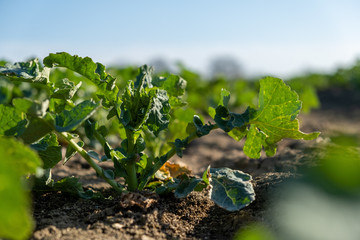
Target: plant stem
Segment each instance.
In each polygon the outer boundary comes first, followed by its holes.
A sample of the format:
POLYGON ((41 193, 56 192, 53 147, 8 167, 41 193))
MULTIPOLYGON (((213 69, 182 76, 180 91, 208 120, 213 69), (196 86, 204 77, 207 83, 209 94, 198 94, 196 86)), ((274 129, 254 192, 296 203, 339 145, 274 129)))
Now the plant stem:
POLYGON ((96 172, 97 174, 113 187, 116 191, 121 193, 122 191, 122 189, 121 189, 116 181, 108 178, 104 175, 103 169, 94 162, 84 149, 77 144, 68 133, 64 132, 57 132, 60 136, 64 138, 68 143, 70 145, 83 157, 96 172))
MULTIPOLYGON (((151 174, 148 174, 140 183, 139 188, 140 190, 144 188, 155 173, 167 162, 170 158, 176 154, 176 147, 174 146, 164 155, 159 158, 159 159, 154 165, 151 170, 151 174)), ((193 132, 186 138, 182 141, 186 141, 188 143, 199 137, 196 132, 193 132)), ((212 124, 212 130, 219 128, 218 125, 214 124, 213 126, 212 124)))
POLYGON ((128 185, 128 189, 129 191, 133 191, 137 190, 138 186, 138 181, 136 173, 136 162, 138 154, 136 152, 133 132, 130 130, 126 129, 127 143, 128 141, 127 151, 127 155, 128 159, 126 165, 126 171, 128 175, 127 183, 128 185))

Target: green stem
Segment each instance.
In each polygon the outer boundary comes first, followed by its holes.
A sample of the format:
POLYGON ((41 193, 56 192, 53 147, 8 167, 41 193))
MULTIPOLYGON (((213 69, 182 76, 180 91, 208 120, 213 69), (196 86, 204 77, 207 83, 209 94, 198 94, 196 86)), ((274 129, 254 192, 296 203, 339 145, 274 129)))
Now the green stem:
MULTIPOLYGON (((148 182, 159 169, 172 157, 176 154, 176 147, 174 146, 164 155, 159 158, 159 161, 156 162, 152 168, 149 175, 148 173, 144 179, 143 178, 139 185, 139 189, 141 190, 146 186, 148 182)), ((185 142, 189 143, 195 139, 200 137, 198 136, 197 136, 196 132, 193 132, 186 138, 182 141, 187 141, 185 142)), ((211 130, 213 130, 219 128, 216 124, 214 124, 211 130)))
POLYGON ((136 173, 135 162, 136 161, 129 161, 126 166, 126 171, 128 175, 127 184, 128 182, 128 190, 131 191, 136 191, 138 187, 138 181, 136 173))
POLYGON ((133 132, 130 130, 126 129, 126 133, 128 144, 127 151, 127 155, 128 159, 126 165, 126 171, 128 175, 127 182, 129 191, 136 191, 138 187, 138 181, 136 173, 136 162, 138 155, 135 150, 135 145, 133 132))
POLYGON ((116 191, 121 193, 122 191, 122 189, 121 189, 116 181, 108 178, 104 175, 103 169, 95 163, 91 157, 87 154, 86 150, 85 150, 76 143, 68 133, 64 132, 57 132, 60 136, 64 138, 68 143, 70 145, 83 157, 96 172, 97 174, 113 187, 116 191))

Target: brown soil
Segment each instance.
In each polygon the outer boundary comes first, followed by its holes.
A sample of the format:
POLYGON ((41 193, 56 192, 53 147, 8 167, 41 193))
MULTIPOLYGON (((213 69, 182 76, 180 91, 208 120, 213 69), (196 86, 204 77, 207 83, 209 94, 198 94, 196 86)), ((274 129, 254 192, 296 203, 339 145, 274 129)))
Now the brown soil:
POLYGON ((53 173, 56 178, 72 175, 80 177, 85 186, 91 186, 102 191, 109 198, 100 200, 86 200, 60 193, 33 193, 34 209, 34 216, 36 223, 36 228, 31 239, 139 239, 143 240, 158 239, 231 239, 238 230, 243 228, 254 222, 266 223, 268 208, 272 201, 268 196, 279 188, 284 181, 295 178, 305 169, 310 168, 316 164, 316 152, 311 150, 322 142, 326 142, 329 135, 339 132, 344 132, 350 134, 360 134, 360 118, 359 93, 352 91, 339 91, 335 89, 319 93, 322 104, 322 109, 313 111, 310 115, 300 115, 301 128, 304 132, 321 131, 322 135, 316 141, 304 141, 284 140, 279 145, 277 154, 273 157, 262 156, 259 160, 250 159, 243 154, 242 150, 243 142, 236 142, 221 132, 217 131, 193 142, 185 153, 183 158, 174 158, 174 162, 180 162, 190 167, 194 174, 200 174, 209 164, 213 167, 228 167, 249 173, 253 176, 256 195, 256 200, 246 208, 236 212, 228 212, 215 205, 207 196, 208 192, 194 193, 183 199, 177 199, 171 194, 164 196, 158 196, 148 192, 137 193, 124 196, 119 196, 108 188, 107 184, 97 178, 92 169, 82 159, 75 159, 64 166, 60 164, 53 173))

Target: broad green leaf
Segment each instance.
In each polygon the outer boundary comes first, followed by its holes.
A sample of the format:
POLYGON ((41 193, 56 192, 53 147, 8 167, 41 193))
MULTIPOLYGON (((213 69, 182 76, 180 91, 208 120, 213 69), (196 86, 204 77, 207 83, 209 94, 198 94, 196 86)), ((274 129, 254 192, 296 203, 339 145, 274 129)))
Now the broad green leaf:
POLYGON ((10 83, 10 81, 5 78, 1 78, 1 75, 0 77, 0 104, 6 104, 10 103, 11 99, 13 95, 13 89, 14 87, 12 83, 10 83))
POLYGON ((55 84, 55 88, 51 96, 53 98, 57 98, 65 100, 70 100, 75 94, 82 84, 82 82, 79 82, 76 86, 75 83, 65 78, 66 79, 62 79, 59 83, 55 84))
MULTIPOLYGON (((49 109, 50 112, 58 114, 62 112, 66 109, 67 111, 71 107, 66 105, 68 104, 66 100, 54 98, 50 98, 49 109)), ((67 100, 70 102, 71 102, 71 100, 67 100)))
POLYGON ((190 194, 202 181, 202 179, 193 177, 188 177, 185 175, 183 175, 183 180, 182 178, 174 193, 175 197, 179 198, 183 198, 190 194))
POLYGON ((276 143, 285 138, 311 140, 317 137, 320 133, 316 132, 307 134, 300 131, 297 116, 301 108, 301 103, 298 99, 298 95, 293 91, 280 79, 269 77, 261 80, 260 81, 259 106, 257 110, 250 107, 242 114, 232 113, 224 105, 219 105, 216 109, 216 114, 214 118, 217 125, 226 132, 231 132, 229 135, 238 140, 247 135, 244 150, 245 154, 252 158, 259 158, 262 147, 270 157, 276 153, 276 143))
MULTIPOLYGON (((260 80, 259 109, 254 112, 249 123, 259 130, 256 134, 257 137, 246 141, 247 146, 251 145, 259 140, 255 138, 263 138, 263 133, 267 137, 262 141, 262 145, 266 148, 269 147, 268 153, 275 153, 275 144, 284 138, 311 140, 316 138, 319 134, 318 132, 307 134, 299 131, 299 123, 297 117, 301 108, 301 101, 298 100, 298 96, 295 91, 293 91, 280 79, 268 77, 264 79, 260 80)), ((244 150, 245 154, 253 158, 259 158, 261 154, 255 154, 255 151, 248 152, 244 150)))
POLYGON ((25 117, 25 114, 18 110, 12 107, 9 107, 2 104, 0 104, 0 135, 11 136, 18 136, 22 134, 23 133, 28 122, 25 117))
POLYGON ((0 165, 0 200, 0 238, 13 239, 27 239, 31 233, 34 226, 31 214, 31 205, 29 195, 25 192, 23 184, 21 180, 21 176, 31 173, 35 173, 37 168, 42 165, 40 158, 36 154, 36 153, 20 142, 10 138, 0 137, 0 154, 1 158, 0 165))
POLYGON ((343 197, 347 195, 360 197, 360 147, 359 138, 354 140, 353 136, 344 136, 340 135, 337 139, 332 139, 334 144, 328 144, 323 150, 318 167, 312 169, 311 174, 312 179, 315 184, 320 185, 322 189, 329 191, 343 197))
POLYGON ((71 131, 75 129, 91 116, 91 115, 95 113, 96 109, 100 106, 100 101, 99 103, 95 103, 89 100, 86 100, 81 103, 77 105, 71 110, 69 111, 65 110, 60 114, 57 115, 55 119, 56 124, 55 129, 60 132, 64 132, 71 131))
MULTIPOLYGON (((43 60, 45 66, 50 67, 64 67, 76 72, 82 75, 97 84, 104 82, 110 83, 114 79, 112 76, 105 72, 105 67, 100 63, 94 63, 91 58, 87 57, 83 58, 76 55, 71 55, 65 52, 59 52, 55 54, 52 53, 43 60)), ((113 88, 108 89, 112 90, 113 88)))
POLYGON ((256 125, 251 125, 249 130, 246 135, 247 137, 243 150, 248 156, 255 156, 258 158, 260 157, 262 146, 266 138, 266 135, 262 132, 258 130, 255 126, 256 125))
POLYGON ((187 139, 183 140, 179 139, 176 139, 174 143, 174 148, 175 146, 177 157, 178 155, 181 159, 183 155, 183 150, 185 150, 188 145, 187 140, 187 139))
POLYGON ((55 54, 49 54, 43 61, 45 66, 50 67, 64 67, 80 74, 87 78, 97 85, 102 92, 103 105, 108 107, 112 105, 116 105, 119 104, 118 99, 118 94, 119 90, 115 84, 116 79, 109 74, 105 71, 105 67, 100 63, 95 63, 91 58, 87 57, 83 58, 76 55, 71 55, 65 52, 60 52, 55 54))
POLYGON ((33 143, 37 141, 53 130, 54 130, 55 126, 55 122, 54 118, 50 113, 46 113, 46 115, 42 118, 31 118, 30 121, 29 125, 28 125, 23 133, 20 137, 23 139, 24 143, 29 144, 33 143))
POLYGON ((136 141, 135 145, 136 153, 140 153, 144 151, 146 147, 146 144, 144 140, 141 136, 139 136, 136 141))
POLYGON ((135 88, 141 90, 147 88, 153 88, 152 81, 153 68, 146 65, 144 65, 139 68, 140 72, 137 76, 136 78, 135 85, 134 83, 135 88))
POLYGON ((57 136, 53 133, 50 133, 43 138, 38 142, 34 144, 31 145, 31 148, 37 151, 44 164, 43 167, 45 169, 49 168, 53 168, 56 164, 62 160, 62 155, 61 148, 62 148, 59 144, 57 140, 57 136))
POLYGON ((98 153, 92 150, 90 150, 86 153, 92 158, 95 159, 100 162, 101 160, 98 153))
POLYGON ((12 102, 15 108, 22 112, 32 116, 39 117, 43 117, 46 113, 47 110, 49 106, 49 100, 42 101, 42 102, 35 100, 34 100, 27 98, 16 98, 12 100, 12 102))
POLYGON ((92 139, 97 128, 98 128, 98 124, 97 122, 93 122, 88 119, 89 120, 85 121, 84 128, 85 128, 85 132, 86 136, 90 139, 92 139))
POLYGON ((230 99, 230 92, 225 89, 221 89, 221 96, 220 100, 219 105, 223 105, 221 106, 227 107, 230 99))
POLYGON ((20 175, 24 175, 30 173, 35 173, 37 167, 41 166, 42 162, 38 156, 35 151, 24 145, 20 142, 12 138, 0 137, 1 142, 0 147, 2 154, 4 154, 0 156, 11 156, 8 158, 3 157, 2 161, 7 161, 11 162, 13 167, 17 169, 17 171, 20 175))
POLYGON ((247 109, 244 113, 240 114, 229 112, 229 110, 225 107, 221 105, 219 105, 216 109, 216 114, 214 119, 217 125, 226 132, 230 132, 231 131, 235 128, 242 129, 248 124, 254 110, 250 108, 247 108, 247 109))
POLYGON ((89 199, 99 197, 99 195, 94 195, 94 192, 91 190, 84 191, 84 190, 78 178, 72 177, 66 177, 54 183, 54 186, 50 189, 53 191, 59 191, 68 193, 73 194, 85 199, 89 199))
POLYGON ((128 85, 123 93, 122 98, 120 121, 126 129, 128 129, 132 131, 136 131, 143 126, 147 119, 149 114, 149 110, 151 106, 151 96, 145 92, 145 90, 140 91, 139 89, 136 89, 133 82, 129 81, 128 85))
POLYGON ((164 89, 168 94, 170 96, 179 97, 183 95, 184 95, 186 87, 186 82, 184 79, 177 75, 171 75, 167 77, 158 77, 153 79, 152 84, 157 87, 164 89))
POLYGON ((245 127, 247 126, 244 126, 240 128, 236 127, 232 129, 232 130, 228 132, 228 135, 237 141, 239 141, 245 137, 248 132, 247 128, 245 127))
POLYGON ((167 128, 170 121, 170 108, 169 99, 165 90, 162 90, 158 89, 150 92, 151 99, 150 108, 148 112, 148 117, 146 121, 146 124, 151 131, 156 135, 162 130, 163 130, 167 128))
MULTIPOLYGON (((203 124, 203 123, 198 115, 194 115, 193 119, 193 123, 196 129, 196 135, 199 137, 204 136, 210 133, 210 132, 214 127, 214 125, 210 123, 208 124, 203 124)), ((188 133, 190 134, 190 127, 189 125, 188 133)))
POLYGON ((106 169, 102 169, 102 171, 105 177, 112 180, 113 178, 114 180, 115 175, 113 171, 110 169, 104 170, 106 169))
POLYGON ((167 93, 170 99, 169 101, 171 106, 174 107, 183 106, 187 103, 184 103, 180 97, 184 95, 186 86, 186 81, 179 76, 175 75, 171 75, 166 78, 162 77, 158 77, 154 79, 153 80, 152 82, 154 86, 164 89, 167 93))
POLYGON ((208 108, 208 113, 210 117, 214 119, 216 114, 216 112, 215 108, 211 107, 208 108))
POLYGON ((313 109, 318 109, 320 106, 321 105, 316 90, 313 86, 306 86, 308 87, 303 87, 302 91, 300 92, 297 91, 299 95, 299 97, 302 102, 302 112, 305 113, 311 113, 309 112, 313 109))
POLYGON ((253 201, 255 200, 255 195, 253 187, 251 183, 251 176, 238 170, 234 170, 227 168, 214 168, 210 169, 211 177, 211 181, 212 189, 210 198, 219 206, 229 211, 237 211, 249 205, 253 201))
POLYGON ((13 64, 15 65, 7 64, 6 63, 5 67, 0 66, 0 75, 6 76, 12 78, 14 77, 17 80, 28 82, 35 83, 47 84, 49 81, 49 77, 50 69, 48 68, 44 68, 41 72, 39 66, 38 59, 35 59, 28 62, 20 62, 13 64))
POLYGON ((124 93, 123 92, 122 100, 120 120, 124 127, 132 131, 136 131, 140 129, 144 124, 156 135, 162 130, 167 128, 169 123, 170 115, 169 116, 170 109, 169 100, 165 90, 159 89, 135 89, 133 84, 130 80, 130 82, 124 93))

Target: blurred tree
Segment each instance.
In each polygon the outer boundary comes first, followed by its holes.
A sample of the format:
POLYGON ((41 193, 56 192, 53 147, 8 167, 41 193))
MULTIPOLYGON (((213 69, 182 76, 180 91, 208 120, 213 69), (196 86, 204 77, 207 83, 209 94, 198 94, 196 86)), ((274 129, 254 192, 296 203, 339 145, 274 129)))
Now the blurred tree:
POLYGON ((241 66, 236 58, 232 57, 233 56, 223 55, 225 56, 220 56, 213 59, 210 63, 210 71, 211 77, 215 78, 218 77, 224 77, 228 79, 232 79, 241 78, 242 76, 242 71, 241 66))
POLYGON ((149 66, 155 67, 154 68, 155 73, 158 73, 171 72, 171 68, 167 61, 164 58, 158 57, 153 59, 149 62, 149 66))

